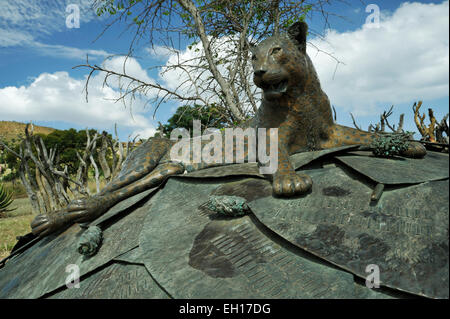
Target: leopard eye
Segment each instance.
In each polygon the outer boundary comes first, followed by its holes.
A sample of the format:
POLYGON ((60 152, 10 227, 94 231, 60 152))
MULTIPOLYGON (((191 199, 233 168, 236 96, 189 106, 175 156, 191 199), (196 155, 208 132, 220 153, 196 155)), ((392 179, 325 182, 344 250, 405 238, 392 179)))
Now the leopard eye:
POLYGON ((281 48, 280 47, 276 47, 274 48, 273 48, 271 53, 272 55, 277 54, 280 52, 281 52, 281 48))

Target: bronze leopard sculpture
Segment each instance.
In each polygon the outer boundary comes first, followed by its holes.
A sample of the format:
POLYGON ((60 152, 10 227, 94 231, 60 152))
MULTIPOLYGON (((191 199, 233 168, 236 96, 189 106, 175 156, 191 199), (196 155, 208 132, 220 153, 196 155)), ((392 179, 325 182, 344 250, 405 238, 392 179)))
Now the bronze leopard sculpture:
MULTIPOLYGON (((269 37, 258 45, 251 48, 254 73, 254 83, 264 91, 261 105, 254 119, 247 124, 251 127, 266 128, 278 128, 278 170, 271 176, 274 195, 291 196, 307 192, 312 186, 312 179, 305 174, 296 174, 289 160, 289 155, 297 152, 335 147, 345 145, 357 144, 368 145, 378 135, 338 125, 333 122, 330 103, 326 94, 322 91, 319 80, 312 63, 306 52, 307 23, 297 22, 289 28, 287 35, 269 37)), ((31 224, 32 232, 37 235, 45 236, 65 226, 78 222, 86 222, 94 220, 120 201, 150 188, 160 185, 168 176, 183 173, 186 169, 190 171, 218 165, 202 163, 192 165, 171 161, 169 153, 175 142, 168 139, 151 138, 129 155, 119 175, 98 194, 91 197, 75 200, 62 210, 50 215, 38 215, 31 224)), ((410 157, 423 157, 427 152, 419 142, 412 142, 402 155, 410 157)))

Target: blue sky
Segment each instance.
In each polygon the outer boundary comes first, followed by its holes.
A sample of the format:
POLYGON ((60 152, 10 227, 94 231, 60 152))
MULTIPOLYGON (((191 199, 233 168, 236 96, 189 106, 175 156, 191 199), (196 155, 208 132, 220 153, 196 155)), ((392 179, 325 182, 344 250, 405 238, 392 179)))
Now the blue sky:
MULTIPOLYGON (((179 105, 173 101, 161 106, 154 119, 152 104, 143 109, 143 103, 139 100, 133 105, 133 117, 129 108, 109 100, 117 94, 114 89, 101 89, 101 76, 96 77, 89 88, 89 103, 85 103, 83 89, 88 70, 71 68, 85 62, 85 57, 88 52, 91 62, 99 64, 109 55, 127 53, 132 33, 124 32, 125 24, 115 25, 94 42, 103 29, 107 20, 96 16, 90 6, 92 0, 18 0, 14 1, 0 0, 3 9, 0 13, 0 120, 13 120, 64 129, 72 127, 82 129, 86 127, 113 132, 114 123, 117 123, 120 138, 125 141, 130 134, 141 134, 144 138, 153 133, 158 121, 165 122, 179 105), (67 4, 77 4, 81 10, 80 28, 66 28, 67 4)), ((391 122, 397 124, 399 113, 405 113, 405 130, 417 131, 412 120, 413 114, 411 110, 413 102, 422 99, 424 103, 422 113, 431 107, 439 121, 448 111, 449 61, 449 30, 448 1, 419 1, 411 2, 382 0, 369 2, 377 5, 382 13, 379 28, 370 28, 365 24, 368 14, 366 10, 367 1, 349 1, 350 6, 337 1, 327 9, 346 18, 330 17, 331 30, 325 29, 323 21, 318 14, 307 20, 311 29, 324 35, 325 41, 313 36, 309 40, 308 52, 317 70, 324 90, 337 110, 337 123, 352 126, 350 111, 354 114, 362 128, 366 129, 370 123, 377 123, 379 114, 391 105, 395 105, 391 122), (317 51, 315 47, 332 54, 344 64, 339 64, 335 73, 336 62, 326 54, 317 51)), ((176 74, 162 79, 156 70, 147 70, 153 66, 166 63, 168 56, 157 52, 149 53, 146 43, 142 42, 135 54, 139 57, 128 64, 129 72, 142 79, 164 83, 176 81, 176 74)), ((122 60, 118 57, 108 62, 108 67, 117 67, 122 60)), ((182 42, 179 49, 187 55, 186 42, 182 42)))

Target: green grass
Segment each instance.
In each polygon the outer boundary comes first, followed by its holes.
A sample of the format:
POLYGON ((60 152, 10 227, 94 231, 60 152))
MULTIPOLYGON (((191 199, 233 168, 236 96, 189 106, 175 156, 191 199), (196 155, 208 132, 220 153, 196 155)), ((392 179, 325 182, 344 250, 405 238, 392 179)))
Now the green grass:
POLYGON ((19 179, 18 178, 14 184, 11 181, 3 182, 2 183, 7 191, 12 193, 14 199, 19 198, 27 198, 27 194, 25 188, 19 179))
POLYGON ((28 198, 15 198, 11 204, 8 208, 9 209, 13 211, 4 212, 1 216, 2 218, 17 217, 26 215, 30 215, 32 212, 31 204, 28 198))
POLYGON ((34 217, 34 216, 31 212, 31 205, 27 197, 14 200, 10 207, 13 208, 18 208, 13 211, 5 213, 3 218, 0 218, 0 259, 7 257, 17 241, 16 236, 24 235, 30 232, 31 230, 30 224, 34 217))

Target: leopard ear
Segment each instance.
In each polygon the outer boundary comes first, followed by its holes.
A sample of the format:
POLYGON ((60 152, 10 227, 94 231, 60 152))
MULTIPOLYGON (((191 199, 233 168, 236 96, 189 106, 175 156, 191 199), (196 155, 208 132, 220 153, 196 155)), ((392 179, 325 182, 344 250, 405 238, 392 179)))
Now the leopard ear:
POLYGON ((295 41, 297 43, 299 50, 305 53, 306 53, 306 40, 307 36, 308 26, 305 22, 301 21, 295 23, 288 28, 288 35, 290 39, 295 41))

